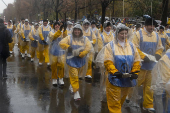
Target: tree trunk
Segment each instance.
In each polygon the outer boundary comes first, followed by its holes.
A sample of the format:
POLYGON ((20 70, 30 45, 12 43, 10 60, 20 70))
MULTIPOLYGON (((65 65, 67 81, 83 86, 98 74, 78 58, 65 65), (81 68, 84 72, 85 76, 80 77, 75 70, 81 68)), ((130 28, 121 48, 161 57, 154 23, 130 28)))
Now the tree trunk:
POLYGON ((59 0, 57 0, 57 4, 56 13, 56 21, 58 21, 59 20, 58 15, 59 12, 58 11, 59 0))
POLYGON ((103 2, 102 5, 102 16, 101 23, 103 27, 103 24, 105 20, 106 8, 107 7, 103 2))
POLYGON ((56 9, 56 21, 58 21, 58 11, 56 9))
POLYGON ((77 12, 78 14, 77 9, 77 0, 75 0, 75 19, 74 19, 76 23, 77 19, 77 12))
POLYGON ((90 15, 89 13, 90 17, 89 15, 90 21, 92 17, 92 12, 91 8, 92 8, 91 0, 89 2, 89 11, 90 15))
POLYGON ((43 11, 44 15, 44 20, 46 18, 45 11, 45 5, 44 3, 44 7, 43 11))
POLYGON ((115 1, 114 0, 112 5, 113 5, 112 9, 113 7, 112 17, 114 17, 114 5, 115 1))
POLYGON ((66 11, 64 14, 64 22, 67 22, 66 18, 67 16, 66 11))
POLYGON ((162 11, 163 15, 162 13, 162 20, 161 18, 162 24, 163 25, 167 24, 168 10, 168 6, 169 0, 163 0, 162 5, 163 3, 162 7, 162 11))

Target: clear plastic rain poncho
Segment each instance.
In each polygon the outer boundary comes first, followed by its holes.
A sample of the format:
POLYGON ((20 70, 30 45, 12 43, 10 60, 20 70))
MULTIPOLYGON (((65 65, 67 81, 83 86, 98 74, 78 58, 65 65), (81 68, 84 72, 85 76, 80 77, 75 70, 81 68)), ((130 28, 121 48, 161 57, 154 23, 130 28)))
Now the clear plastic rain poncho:
POLYGON ((67 25, 67 34, 70 35, 72 34, 73 23, 69 21, 67 23, 68 27, 67 25), (69 29, 69 27, 70 27, 70 28, 69 29))
MULTIPOLYGON (((57 31, 54 29, 52 29, 48 35, 47 40, 47 42, 49 46, 49 51, 50 61, 52 72, 52 79, 64 78, 62 77, 64 77, 64 70, 65 58, 66 60, 65 55, 65 50, 64 50, 59 46, 59 42, 63 39, 63 33, 64 31, 57 30, 59 31, 57 31)), ((54 27, 55 29, 55 24, 54 23, 54 27)), ((59 24, 58 22, 56 25, 59 24)))
POLYGON ((169 113, 170 111, 170 48, 165 54, 157 63, 154 67, 152 71, 152 75, 151 88, 154 92, 155 99, 156 111, 159 113, 169 113))
POLYGON ((105 31, 105 29, 107 26, 111 26, 112 29, 113 26, 110 21, 105 21, 104 24, 103 33, 101 33, 101 35, 98 39, 98 51, 99 51, 106 45, 111 41, 114 40, 114 35, 111 29, 110 30, 109 32, 105 31))
MULTIPOLYGON (((130 73, 132 68, 133 68, 133 64, 136 62, 140 62, 141 60, 136 48, 132 43, 128 41, 131 37, 132 33, 131 35, 130 29, 123 24, 119 23, 121 24, 118 24, 115 34, 115 39, 102 48, 102 49, 99 53, 97 57, 95 63, 96 61, 97 66, 101 67, 100 68, 101 74, 100 82, 101 96, 101 101, 106 101, 106 82, 108 78, 109 73, 108 72, 105 68, 104 63, 105 61, 109 61, 113 62, 113 63, 118 70, 118 71, 122 71, 122 73, 130 73), (121 44, 119 43, 118 45, 118 34, 121 29, 129 30, 128 31, 127 42, 126 40, 125 45, 123 49, 123 51, 120 46, 121 44), (120 54, 121 58, 122 61, 117 61, 119 60, 115 57, 120 55, 114 55, 116 54, 120 54), (126 64, 128 65, 125 65, 126 64)), ((133 87, 135 88, 133 90, 135 93, 135 94, 132 92, 130 97, 132 98, 130 99, 136 101, 138 94, 136 93, 137 87, 135 87, 134 86, 138 83, 135 82, 137 81, 133 79, 132 81, 127 82, 127 85, 123 84, 119 87, 133 87)), ((118 86, 119 86, 119 82, 118 84, 115 80, 115 85, 118 86)), ((128 77, 127 79, 129 79, 128 77)))
POLYGON ((39 33, 39 27, 38 23, 35 23, 35 25, 31 30, 29 34, 30 44, 29 42, 30 45, 29 46, 31 58, 34 58, 35 56, 35 52, 37 55, 37 59, 38 57, 38 41, 40 40, 39 33), (38 27, 36 30, 36 25, 38 27))
MULTIPOLYGON (((83 35, 87 37, 90 41, 93 46, 94 50, 94 51, 98 49, 96 49, 97 47, 97 41, 96 36, 92 30, 90 29, 91 23, 86 19, 85 19, 82 24, 82 26, 86 24, 89 24, 89 26, 87 30, 83 30, 82 28, 84 34, 83 35), (90 32, 90 37, 89 35, 90 32), (95 45, 94 43, 95 40, 95 45), (86 36, 87 35, 89 36, 86 36)), ((87 60, 91 62, 94 61, 94 53, 93 52, 89 54, 89 59, 87 60)))
POLYGON ((84 78, 84 77, 86 74, 88 64, 89 54, 92 53, 94 54, 94 50, 92 45, 90 41, 87 37, 83 36, 82 28, 80 24, 78 24, 73 27, 73 32, 75 28, 76 29, 80 29, 81 31, 81 37, 76 38, 72 31, 72 35, 70 36, 68 36, 62 40, 61 41, 59 45, 60 45, 60 47, 66 50, 66 58, 65 71, 66 69, 65 73, 67 76, 73 74, 74 74, 80 78, 84 78), (68 50, 68 46, 71 47, 71 51, 68 50), (73 71, 70 71, 71 70, 73 71))

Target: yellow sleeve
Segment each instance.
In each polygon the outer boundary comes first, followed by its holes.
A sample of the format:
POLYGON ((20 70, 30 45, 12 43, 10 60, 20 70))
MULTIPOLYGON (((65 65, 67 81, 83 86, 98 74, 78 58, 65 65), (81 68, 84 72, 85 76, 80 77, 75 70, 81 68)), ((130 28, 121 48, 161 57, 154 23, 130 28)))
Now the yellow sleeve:
POLYGON ((79 57, 83 58, 85 56, 88 54, 92 47, 92 45, 90 41, 86 38, 86 43, 87 41, 86 46, 84 50, 85 51, 80 52, 79 57))
POLYGON ((101 31, 100 30, 101 34, 103 31, 103 27, 102 25, 100 29, 101 31))
MULTIPOLYGON (((140 61, 138 61, 134 63, 133 66, 132 70, 130 71, 133 72, 140 71, 141 65, 140 66, 140 61)), ((137 72, 136 74, 138 74, 137 72)))
POLYGON ((142 60, 143 59, 144 59, 146 55, 138 48, 137 49, 139 54, 142 60))
POLYGON ((163 48, 162 43, 160 37, 159 39, 156 52, 155 54, 157 54, 161 56, 162 56, 163 48))
POLYGON ((14 24, 13 27, 13 33, 16 29, 16 26, 14 24))
POLYGON ((133 37, 132 43, 135 45, 138 51, 141 58, 142 59, 144 59, 146 55, 139 49, 140 47, 139 48, 139 43, 140 43, 136 33, 135 33, 133 37))
POLYGON ((18 33, 20 29, 20 24, 17 25, 17 29, 16 33, 18 33))
POLYGON ((88 51, 82 51, 81 53, 80 51, 79 57, 83 58, 85 56, 88 54, 88 51))
POLYGON ((117 70, 113 62, 114 57, 113 59, 113 54, 110 44, 109 44, 105 47, 104 54, 104 65, 106 69, 109 73, 113 74, 118 71, 118 68, 117 70))
POLYGON ((94 32, 92 32, 92 38, 93 44, 96 44, 96 34, 95 36, 94 32))
POLYGON ((86 45, 84 51, 90 52, 89 51, 91 50, 92 46, 92 45, 89 39, 86 37, 86 45))
POLYGON ((98 29, 97 30, 98 34, 97 32, 98 37, 100 37, 100 33, 98 29))
POLYGON ((99 35, 98 39, 97 43, 98 41, 98 51, 100 51, 103 47, 103 42, 101 36, 99 35))
POLYGON ((25 30, 21 29, 21 35, 23 38, 24 40, 25 38, 24 31, 25 30))
POLYGON ((65 50, 70 46, 69 43, 69 36, 68 36, 64 38, 60 41, 60 43, 59 44, 61 48, 65 50))
POLYGON ((33 42, 34 39, 32 35, 32 32, 30 32, 29 35, 30 40, 32 40, 33 42))
POLYGON ((66 38, 64 37, 69 36, 67 35, 67 31, 66 29, 63 33, 63 38, 66 38))
POLYGON ((41 40, 44 40, 44 38, 42 34, 42 27, 39 27, 39 36, 41 40))
POLYGON ((57 39, 62 33, 59 29, 54 35, 53 40, 57 39))
POLYGON ((114 74, 115 72, 119 72, 118 71, 112 61, 108 60, 104 62, 104 65, 106 69, 109 73, 114 74))

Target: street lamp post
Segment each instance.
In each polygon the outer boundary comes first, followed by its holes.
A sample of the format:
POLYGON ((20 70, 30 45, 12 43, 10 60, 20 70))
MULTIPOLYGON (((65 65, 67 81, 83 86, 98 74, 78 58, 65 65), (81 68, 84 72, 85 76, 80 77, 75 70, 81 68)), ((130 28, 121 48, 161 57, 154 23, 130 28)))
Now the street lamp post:
POLYGON ((2 1, 7 7, 7 4, 2 0, 2 1))
POLYGON ((124 0, 123 1, 123 19, 124 17, 124 0))

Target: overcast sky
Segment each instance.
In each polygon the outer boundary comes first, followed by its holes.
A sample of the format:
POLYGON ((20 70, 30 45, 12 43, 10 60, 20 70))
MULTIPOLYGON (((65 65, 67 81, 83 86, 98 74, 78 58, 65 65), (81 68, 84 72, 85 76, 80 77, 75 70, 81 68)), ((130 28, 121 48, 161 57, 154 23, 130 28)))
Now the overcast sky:
MULTIPOLYGON (((3 10, 7 7, 2 1, 2 0, 0 0, 0 13, 3 13, 3 10)), ((9 3, 13 3, 15 1, 13 0, 3 0, 8 6, 9 3)))

